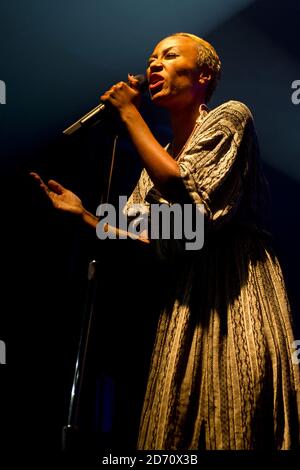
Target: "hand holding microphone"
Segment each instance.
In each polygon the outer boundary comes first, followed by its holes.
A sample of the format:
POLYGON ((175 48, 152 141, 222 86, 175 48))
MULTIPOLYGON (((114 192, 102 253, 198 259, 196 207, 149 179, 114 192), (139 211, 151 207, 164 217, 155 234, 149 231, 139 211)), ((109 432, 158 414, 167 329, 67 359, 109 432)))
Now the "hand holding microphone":
POLYGON ((101 96, 101 101, 109 103, 121 113, 122 108, 127 106, 131 104, 138 106, 139 102, 139 98, 141 89, 140 88, 141 80, 138 76, 134 76, 128 73, 128 83, 120 82, 114 85, 107 91, 101 96))
POLYGON ((147 81, 144 75, 134 75, 128 74, 128 85, 124 82, 119 82, 118 84, 114 85, 106 92, 101 97, 102 103, 101 103, 86 114, 62 132, 68 136, 80 128, 89 124, 94 124, 101 121, 105 116, 106 107, 105 102, 108 103, 120 112, 123 107, 131 103, 138 107, 140 94, 147 88, 147 81))

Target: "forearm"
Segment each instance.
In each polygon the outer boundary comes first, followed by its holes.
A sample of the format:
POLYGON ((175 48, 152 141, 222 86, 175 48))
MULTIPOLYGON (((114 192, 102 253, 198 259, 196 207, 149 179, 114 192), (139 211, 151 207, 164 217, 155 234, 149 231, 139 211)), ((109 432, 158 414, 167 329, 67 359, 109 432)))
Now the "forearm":
POLYGON ((83 222, 95 229, 99 221, 98 217, 89 212, 85 209, 83 209, 82 218, 83 222))
MULTIPOLYGON (((109 234, 111 234, 116 237, 119 238, 120 236, 133 239, 133 240, 137 240, 144 243, 149 244, 150 242, 146 234, 142 234, 138 236, 132 233, 122 230, 119 229, 108 224, 106 224, 105 228, 105 232, 109 232, 108 237, 109 239, 109 234)), ((99 222, 99 218, 94 215, 86 210, 87 209, 83 209, 82 218, 83 221, 90 226, 96 230, 97 225, 99 222)))
POLYGON ((178 164, 160 144, 155 138, 137 109, 134 105, 129 105, 121 113, 121 118, 124 123, 133 142, 139 154, 143 164, 147 171, 155 186, 159 189, 162 194, 167 194, 176 181, 180 179, 180 173, 178 164))

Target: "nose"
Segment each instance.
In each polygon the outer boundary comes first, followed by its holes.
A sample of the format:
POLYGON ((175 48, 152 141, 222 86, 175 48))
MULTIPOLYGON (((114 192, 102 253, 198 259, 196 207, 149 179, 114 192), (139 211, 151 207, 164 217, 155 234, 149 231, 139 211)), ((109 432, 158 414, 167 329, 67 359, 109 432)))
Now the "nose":
POLYGON ((158 71, 162 70, 163 66, 161 60, 157 58, 157 59, 152 60, 149 66, 150 73, 151 72, 158 71))

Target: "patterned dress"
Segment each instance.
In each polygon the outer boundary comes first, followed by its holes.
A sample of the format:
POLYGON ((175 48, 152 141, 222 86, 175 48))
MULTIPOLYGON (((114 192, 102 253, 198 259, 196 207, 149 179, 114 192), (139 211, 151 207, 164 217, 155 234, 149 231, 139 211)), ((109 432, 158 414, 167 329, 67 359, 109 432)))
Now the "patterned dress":
MULTIPOLYGON (((296 448, 299 443, 299 369, 292 361, 293 341, 290 310, 280 265, 271 247, 269 234, 265 222, 267 187, 259 165, 257 141, 251 113, 244 103, 230 101, 208 112, 202 112, 188 141, 178 158, 179 165, 187 196, 191 202, 205 205, 205 239, 203 248, 195 252, 184 253, 178 240, 160 240, 153 243, 157 255, 171 265, 173 274, 165 303, 161 309, 141 418, 138 449, 188 450, 205 449, 217 450, 280 449, 296 448)), ((143 203, 148 205, 162 200, 144 169, 125 209, 128 213, 132 204, 143 203)))

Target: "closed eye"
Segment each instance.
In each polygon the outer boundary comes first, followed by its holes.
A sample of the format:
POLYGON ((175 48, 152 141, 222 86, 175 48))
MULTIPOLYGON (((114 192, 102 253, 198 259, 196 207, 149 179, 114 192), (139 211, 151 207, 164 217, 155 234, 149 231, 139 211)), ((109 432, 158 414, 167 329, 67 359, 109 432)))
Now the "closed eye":
POLYGON ((174 52, 169 52, 164 56, 167 58, 174 58, 178 56, 179 55, 174 52))
MULTIPOLYGON (((175 52, 171 52, 165 52, 164 56, 163 57, 167 59, 173 59, 179 56, 179 54, 175 52)), ((158 58, 154 56, 149 58, 147 65, 149 68, 150 64, 158 58)))

